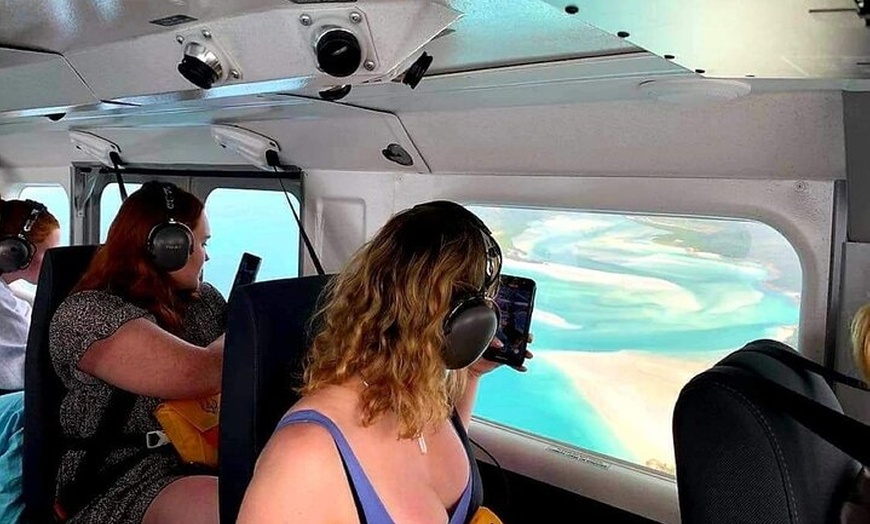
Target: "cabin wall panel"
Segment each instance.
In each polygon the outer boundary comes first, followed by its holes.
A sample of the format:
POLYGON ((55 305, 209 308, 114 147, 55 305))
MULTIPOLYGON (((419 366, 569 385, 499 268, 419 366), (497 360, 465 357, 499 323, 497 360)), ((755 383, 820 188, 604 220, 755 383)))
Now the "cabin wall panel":
POLYGON ((601 175, 797 179, 839 179, 845 176, 842 99, 837 92, 802 92, 753 95, 726 103, 691 106, 685 106, 647 100, 636 100, 521 107, 472 109, 464 111, 409 112, 399 114, 414 141, 434 172, 452 173, 563 174, 601 175))
POLYGON ((870 207, 866 204, 870 196, 870 148, 868 144, 870 137, 870 93, 864 92, 844 92, 843 96, 844 106, 844 122, 847 170, 848 170, 848 239, 857 242, 870 242, 870 207))
MULTIPOLYGON (((307 226, 307 233, 312 242, 326 272, 337 272, 363 243, 372 237, 394 212, 395 187, 398 176, 393 173, 360 173, 313 171, 305 174, 303 181, 304 201, 304 222, 307 226)), ((316 274, 306 250, 303 260, 303 275, 316 274)))
POLYGON ((71 163, 75 161, 85 161, 89 158, 75 149, 70 140, 67 130, 42 130, 44 131, 4 134, 0 133, 0 180, 15 182, 27 181, 34 182, 45 182, 37 178, 21 178, 28 168, 44 168, 48 167, 68 169, 71 163))
MULTIPOLYGON (((559 446, 500 428, 483 420, 473 420, 470 429, 470 434, 481 446, 499 459, 501 467, 509 471, 532 478, 542 480, 549 484, 662 524, 679 524, 680 520, 676 484, 670 479, 658 475, 642 473, 636 468, 589 453, 559 446)), ((478 453, 478 459, 491 464, 490 458, 478 453)), ((612 522, 611 519, 592 522, 612 522)))

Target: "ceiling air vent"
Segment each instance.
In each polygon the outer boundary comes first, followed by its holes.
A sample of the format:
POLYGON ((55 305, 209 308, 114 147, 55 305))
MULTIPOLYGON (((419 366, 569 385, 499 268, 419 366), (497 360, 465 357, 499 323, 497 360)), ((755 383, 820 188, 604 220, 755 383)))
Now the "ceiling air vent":
POLYGON ((686 79, 652 80, 641 83, 638 88, 651 98, 666 102, 687 105, 696 105, 728 101, 748 95, 751 91, 751 85, 744 81, 697 78, 684 78, 686 79))

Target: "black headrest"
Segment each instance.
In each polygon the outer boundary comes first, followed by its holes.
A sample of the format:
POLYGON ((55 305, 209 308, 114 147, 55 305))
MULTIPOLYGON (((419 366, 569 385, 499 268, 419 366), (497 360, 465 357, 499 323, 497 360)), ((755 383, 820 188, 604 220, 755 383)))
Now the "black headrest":
POLYGON ((25 507, 25 521, 35 523, 52 522, 56 475, 60 457, 60 433, 59 408, 66 390, 56 374, 51 361, 48 344, 49 324, 57 308, 66 297, 84 273, 98 246, 89 245, 54 248, 45 253, 35 296, 25 360, 24 429, 23 483, 25 507))
POLYGON ((223 367, 219 457, 219 498, 221 522, 235 522, 244 493, 252 476, 256 460, 283 414, 299 398, 292 388, 301 385, 302 359, 308 346, 313 329, 311 319, 317 307, 321 292, 332 275, 327 275, 261 282, 239 287, 233 293, 229 308, 223 367))
POLYGON ((789 347, 773 340, 758 340, 750 343, 718 362, 713 368, 694 377, 681 391, 674 411, 673 428, 680 513, 682 524, 754 522, 769 524, 819 524, 837 521, 836 514, 860 467, 858 462, 803 426, 765 399, 729 380, 732 375, 759 376, 777 383, 841 413, 842 409, 830 386, 817 374, 785 364, 772 356, 775 351, 795 351, 789 347))

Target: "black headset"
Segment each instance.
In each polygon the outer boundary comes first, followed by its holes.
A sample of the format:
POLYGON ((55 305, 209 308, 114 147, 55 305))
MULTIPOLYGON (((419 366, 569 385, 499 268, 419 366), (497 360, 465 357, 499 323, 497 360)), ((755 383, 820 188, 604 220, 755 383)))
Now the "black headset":
POLYGON ((9 273, 25 269, 30 265, 36 250, 35 246, 28 238, 29 233, 39 217, 46 209, 43 204, 30 200, 24 202, 31 206, 31 212, 25 220, 21 228, 16 234, 6 235, 0 238, 0 273, 9 273))
POLYGON ((463 296, 456 301, 445 320, 444 326, 445 342, 443 357, 447 369, 461 369, 474 363, 486 350, 496 333, 499 323, 500 312, 496 302, 487 295, 487 291, 494 288, 499 279, 502 261, 502 253, 490 230, 481 219, 459 204, 449 201, 434 201, 418 205, 413 209, 432 208, 448 211, 455 219, 480 232, 485 246, 486 266, 483 284, 474 292, 463 296))
POLYGON ((147 250, 154 264, 162 271, 170 272, 179 270, 187 263, 189 256, 193 253, 194 243, 193 233, 188 226, 175 220, 174 215, 175 204, 172 184, 160 184, 163 193, 167 217, 166 221, 155 225, 149 233, 147 241, 147 250))

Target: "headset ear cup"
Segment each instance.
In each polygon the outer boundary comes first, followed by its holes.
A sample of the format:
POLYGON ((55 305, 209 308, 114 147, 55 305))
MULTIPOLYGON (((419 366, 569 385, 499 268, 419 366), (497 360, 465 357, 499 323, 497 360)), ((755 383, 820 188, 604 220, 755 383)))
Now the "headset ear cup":
POLYGON ((20 237, 10 236, 0 240, 0 273, 9 273, 28 268, 33 256, 35 249, 33 245, 20 237))
POLYGON ((455 308, 445 324, 445 346, 443 356, 445 364, 448 369, 460 369, 468 366, 475 362, 486 350, 496 333, 499 323, 499 316, 498 309, 491 299, 481 296, 474 296, 463 301, 455 308))
POLYGON ((147 246, 150 255, 155 265, 162 271, 171 272, 181 269, 187 262, 189 257, 193 251, 193 234, 186 225, 175 222, 168 222, 156 225, 149 235, 147 246))

